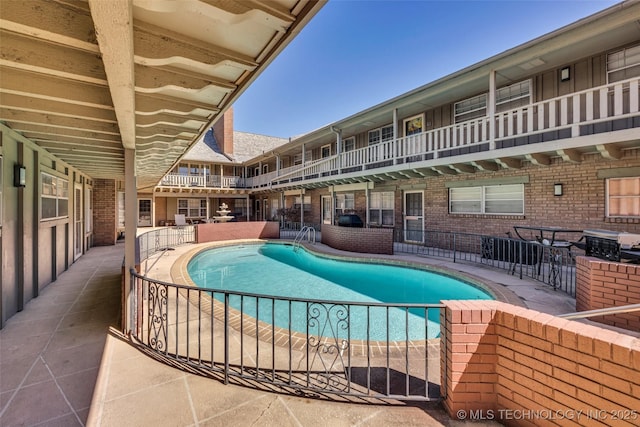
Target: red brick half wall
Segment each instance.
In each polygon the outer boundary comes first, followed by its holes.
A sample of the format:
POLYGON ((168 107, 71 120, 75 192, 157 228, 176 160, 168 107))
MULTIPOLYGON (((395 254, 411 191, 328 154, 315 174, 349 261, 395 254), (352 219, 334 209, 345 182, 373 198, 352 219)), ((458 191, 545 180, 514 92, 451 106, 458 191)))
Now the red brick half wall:
POLYGON ((497 421, 506 425, 517 426, 561 425, 634 426, 640 425, 640 338, 496 301, 445 301, 441 326, 441 391, 445 408, 453 418, 477 421, 497 421))
MULTIPOLYGON (((584 311, 635 304, 640 304, 640 265, 612 262, 592 257, 585 257, 581 256, 576 259, 576 311, 584 311)), ((640 331, 640 312, 635 312, 593 317, 589 319, 595 321, 634 331, 640 331)))
POLYGON ((321 233, 322 237, 322 243, 334 248, 347 251, 360 253, 393 254, 393 230, 380 228, 364 228, 346 227, 330 225, 322 225, 321 233))
POLYGON ((220 223, 200 224, 196 226, 196 242, 199 243, 223 241, 229 240, 250 239, 279 239, 279 223, 275 222, 228 222, 226 223, 220 223))

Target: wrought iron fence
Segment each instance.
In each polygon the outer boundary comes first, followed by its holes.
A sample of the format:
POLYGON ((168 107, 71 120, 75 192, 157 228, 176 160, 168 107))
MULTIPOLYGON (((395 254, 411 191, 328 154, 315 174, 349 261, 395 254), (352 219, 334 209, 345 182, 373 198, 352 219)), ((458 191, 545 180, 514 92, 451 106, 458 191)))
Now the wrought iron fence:
POLYGON ((521 278, 526 277, 537 280, 575 297, 575 258, 584 252, 574 247, 557 247, 543 244, 536 241, 527 241, 516 239, 466 233, 411 230, 395 229, 394 234, 394 252, 446 258, 452 259, 454 262, 461 261, 479 264, 508 271, 512 275, 517 275, 521 278))
POLYGON ((160 356, 186 368, 212 373, 224 378, 225 383, 232 381, 265 383, 282 391, 316 397, 338 395, 365 399, 436 400, 440 398, 440 317, 445 315, 440 304, 386 304, 309 300, 223 291, 171 284, 144 277, 131 270, 132 280, 135 284, 135 326, 132 334, 136 340, 160 356))

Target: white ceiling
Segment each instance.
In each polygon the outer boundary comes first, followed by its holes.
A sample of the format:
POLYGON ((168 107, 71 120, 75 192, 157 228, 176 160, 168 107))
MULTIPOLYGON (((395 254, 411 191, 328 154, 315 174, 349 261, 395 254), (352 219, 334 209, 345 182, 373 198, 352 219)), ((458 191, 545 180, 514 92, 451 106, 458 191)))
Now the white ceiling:
POLYGON ((135 149, 137 186, 143 188, 154 186, 177 160, 222 114, 324 5, 326 1, 294 0, 0 0, 0 121, 93 178, 124 178, 124 149, 135 149))

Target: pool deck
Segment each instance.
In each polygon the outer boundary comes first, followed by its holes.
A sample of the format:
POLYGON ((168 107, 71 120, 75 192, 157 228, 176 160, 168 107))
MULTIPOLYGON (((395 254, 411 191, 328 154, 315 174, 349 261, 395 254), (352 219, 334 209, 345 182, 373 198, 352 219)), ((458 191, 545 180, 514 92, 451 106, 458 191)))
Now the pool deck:
MULTIPOLYGON (((92 248, 20 312, 11 318, 0 332, 0 426, 15 426, 183 426, 312 426, 321 425, 344 426, 463 426, 464 422, 451 420, 437 403, 417 403, 403 406, 339 403, 281 394, 234 385, 225 385, 214 378, 207 378, 179 370, 151 358, 130 344, 120 331, 121 289, 121 273, 124 245, 92 248)), ((540 283, 495 270, 433 258, 397 254, 394 259, 423 263, 456 271, 482 278, 505 290, 505 298, 519 297, 526 307, 556 315, 574 311, 575 300, 540 283)), ((167 252, 158 259, 151 259, 145 266, 154 277, 170 280, 170 265, 182 255, 194 247, 190 245, 167 252)), ((334 254, 341 253, 318 243, 315 249, 334 254)))

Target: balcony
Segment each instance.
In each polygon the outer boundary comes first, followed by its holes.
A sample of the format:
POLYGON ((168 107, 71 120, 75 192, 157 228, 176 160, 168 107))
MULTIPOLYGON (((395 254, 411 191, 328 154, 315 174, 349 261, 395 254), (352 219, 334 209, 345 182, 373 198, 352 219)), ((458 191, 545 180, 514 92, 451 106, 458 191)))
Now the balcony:
POLYGON ((248 178, 216 175, 196 176, 167 174, 155 191, 190 192, 231 192, 291 188, 303 186, 321 186, 327 182, 350 182, 433 176, 445 174, 472 173, 481 170, 495 171, 501 168, 520 168, 523 159, 539 164, 549 164, 551 157, 559 156, 568 161, 577 162, 583 153, 596 153, 609 158, 617 158, 621 149, 637 147, 640 124, 640 78, 626 80, 546 100, 514 109, 405 137, 398 138, 313 161, 248 178))
POLYGON ((571 161, 577 161, 582 153, 597 152, 606 157, 617 157, 620 149, 638 147, 638 129, 640 125, 639 102, 640 98, 639 79, 635 78, 569 94, 496 114, 388 141, 335 155, 297 168, 290 168, 272 176, 271 183, 262 182, 262 186, 283 187, 327 181, 370 179, 393 179, 445 174, 470 173, 480 170, 497 170, 502 167, 517 168, 523 159, 548 164, 551 156, 559 156, 571 161))
POLYGON ((196 176, 183 175, 175 173, 169 173, 164 176, 156 188, 157 192, 204 192, 212 190, 222 191, 223 190, 229 191, 237 189, 246 189, 245 178, 237 176, 224 176, 218 175, 196 176))

